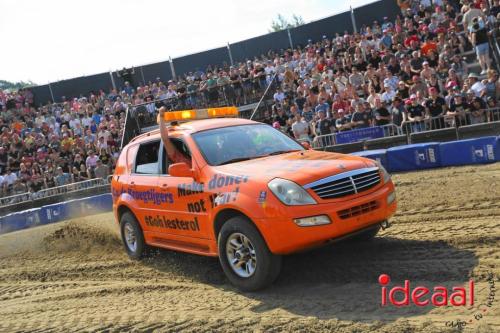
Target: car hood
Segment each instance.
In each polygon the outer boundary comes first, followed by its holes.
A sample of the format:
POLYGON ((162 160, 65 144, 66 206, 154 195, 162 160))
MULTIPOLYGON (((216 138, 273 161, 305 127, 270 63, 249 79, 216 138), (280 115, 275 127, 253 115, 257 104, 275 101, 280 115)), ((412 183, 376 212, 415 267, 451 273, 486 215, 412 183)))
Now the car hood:
POLYGON ((277 177, 292 180, 301 186, 322 178, 356 169, 367 167, 372 167, 376 165, 373 161, 365 158, 354 156, 329 152, 310 150, 306 150, 259 158, 215 167, 215 171, 219 173, 248 176, 250 181, 262 181, 267 182, 277 177))

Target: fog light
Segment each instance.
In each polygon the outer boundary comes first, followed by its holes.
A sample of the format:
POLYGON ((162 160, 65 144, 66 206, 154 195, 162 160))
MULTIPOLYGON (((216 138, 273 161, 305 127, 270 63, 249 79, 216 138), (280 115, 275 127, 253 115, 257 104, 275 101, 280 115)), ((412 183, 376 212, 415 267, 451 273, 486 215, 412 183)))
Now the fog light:
POLYGON ((390 193, 387 197, 387 204, 389 205, 393 203, 395 201, 396 197, 396 193, 394 191, 390 193))
POLYGON ((326 215, 318 215, 320 216, 315 216, 302 218, 294 219, 294 222, 298 225, 302 227, 315 226, 321 225, 330 224, 331 222, 330 218, 326 215))

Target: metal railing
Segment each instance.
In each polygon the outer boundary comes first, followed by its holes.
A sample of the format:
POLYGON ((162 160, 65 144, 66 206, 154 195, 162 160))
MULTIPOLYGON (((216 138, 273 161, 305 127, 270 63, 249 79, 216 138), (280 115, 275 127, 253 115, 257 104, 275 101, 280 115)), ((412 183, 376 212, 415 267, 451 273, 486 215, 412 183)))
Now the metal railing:
MULTIPOLYGON (((359 134, 367 129, 363 128, 361 129, 355 129, 333 133, 325 135, 321 135, 317 136, 313 139, 312 146, 314 148, 324 148, 329 146, 333 146, 339 144, 337 138, 339 135, 350 134, 354 137, 358 137, 358 133, 359 134)), ((402 128, 394 124, 388 124, 386 125, 367 127, 373 129, 379 129, 380 137, 387 137, 391 136, 402 135, 402 128)), ((350 142, 356 142, 368 140, 362 136, 359 136, 359 140, 353 140, 350 142)))
POLYGON ((447 114, 434 117, 428 117, 418 121, 406 121, 401 124, 402 133, 409 135, 413 133, 443 129, 448 128, 456 128, 464 126, 500 121, 500 108, 491 108, 489 109, 482 109, 474 111, 463 111, 454 113, 448 112, 447 114))
POLYGON ((92 188, 100 186, 109 185, 113 175, 109 175, 106 179, 101 178, 97 178, 83 181, 50 188, 45 189, 35 192, 29 192, 0 198, 0 207, 6 206, 22 202, 28 201, 74 192, 92 188))
MULTIPOLYGON (((383 130, 383 137, 388 137, 402 135, 409 137, 414 133, 444 129, 449 128, 458 128, 463 126, 488 123, 493 122, 500 122, 500 108, 491 108, 489 109, 482 109, 474 111, 465 111, 447 114, 435 117, 425 117, 417 121, 405 121, 399 126, 392 124, 377 126, 383 130)), ((337 136, 342 133, 352 133, 354 138, 356 138, 356 131, 363 131, 354 129, 348 131, 316 136, 312 142, 312 147, 318 149, 339 144, 337 136)), ((354 139, 350 142, 358 142, 368 140, 361 137, 358 140, 354 139)))

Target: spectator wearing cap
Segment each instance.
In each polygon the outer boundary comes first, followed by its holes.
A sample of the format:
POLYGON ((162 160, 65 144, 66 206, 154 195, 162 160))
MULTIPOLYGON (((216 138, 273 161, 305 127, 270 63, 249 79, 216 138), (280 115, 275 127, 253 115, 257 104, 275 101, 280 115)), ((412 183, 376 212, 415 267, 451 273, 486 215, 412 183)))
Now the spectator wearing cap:
POLYGON ((318 110, 317 115, 318 119, 315 124, 315 133, 313 133, 317 136, 322 135, 327 135, 331 134, 336 131, 335 130, 335 125, 332 120, 326 117, 326 111, 324 110, 318 110))
POLYGON ((396 96, 397 94, 400 98, 405 99, 409 98, 409 89, 407 85, 406 85, 404 81, 400 81, 399 80, 398 85, 396 92, 396 96))
POLYGON ((476 97, 483 97, 486 93, 486 86, 479 80, 479 76, 478 75, 474 73, 470 73, 468 76, 468 84, 470 88, 474 93, 476 97))
POLYGON ((431 129, 437 129, 444 128, 444 119, 443 117, 446 113, 446 102, 442 97, 438 95, 437 89, 433 87, 429 87, 429 96, 426 100, 424 106, 425 104, 427 114, 431 117, 431 129))
POLYGON ((392 99, 396 96, 396 92, 394 91, 392 87, 389 83, 385 83, 384 86, 384 91, 381 96, 381 102, 385 103, 386 105, 390 105, 392 101, 392 99))
POLYGON ((396 125, 397 126, 403 126, 404 124, 406 110, 402 101, 401 97, 397 96, 396 95, 393 99, 390 109, 390 112, 392 123, 396 125))
POLYGON ((412 94, 410 97, 409 102, 407 108, 407 114, 408 122, 410 126, 411 132, 420 132, 426 129, 425 128, 423 121, 425 117, 425 109, 422 105, 418 103, 416 95, 412 94))
POLYGON ((410 61, 411 71, 414 75, 420 75, 420 71, 423 69, 423 61, 421 57, 420 56, 418 51, 413 51, 412 53, 412 57, 410 61))
POLYGON ((467 118, 467 114, 470 110, 470 107, 463 97, 460 93, 457 92, 452 95, 452 97, 450 100, 449 107, 446 113, 447 117, 447 122, 451 125, 449 126, 454 126, 458 125, 460 126, 468 124, 467 118))
POLYGON ((486 121, 486 116, 485 112, 486 104, 481 97, 474 97, 471 104, 470 108, 471 112, 470 111, 469 119, 471 124, 477 124, 482 123, 486 121))
MULTIPOLYGON (((381 126, 390 124, 392 119, 391 117, 391 113, 389 111, 386 106, 388 104, 384 101, 379 100, 381 99, 376 99, 375 101, 374 118, 374 122, 375 126, 381 126)), ((392 98, 391 101, 392 103, 392 98)))
POLYGON ((435 75, 435 70, 429 66, 429 62, 428 61, 424 61, 422 64, 422 69, 420 73, 421 78, 424 80, 430 80, 431 77, 434 73, 435 75))
POLYGON ((336 112, 338 112, 338 116, 335 122, 336 129, 341 132, 351 130, 352 126, 351 119, 350 115, 346 113, 344 109, 340 109, 336 112))

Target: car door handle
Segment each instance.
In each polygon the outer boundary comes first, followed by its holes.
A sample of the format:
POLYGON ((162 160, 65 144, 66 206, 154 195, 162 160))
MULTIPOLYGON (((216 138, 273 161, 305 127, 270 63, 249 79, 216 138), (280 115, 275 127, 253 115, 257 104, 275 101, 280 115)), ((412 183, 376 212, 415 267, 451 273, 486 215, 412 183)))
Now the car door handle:
POLYGON ((168 184, 162 184, 161 186, 161 190, 164 191, 168 190, 168 184))
POLYGON ((136 185, 134 181, 133 181, 131 182, 130 182, 129 186, 131 187, 135 187, 136 185))

